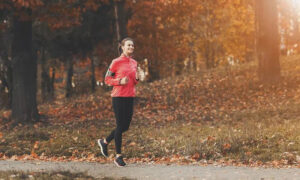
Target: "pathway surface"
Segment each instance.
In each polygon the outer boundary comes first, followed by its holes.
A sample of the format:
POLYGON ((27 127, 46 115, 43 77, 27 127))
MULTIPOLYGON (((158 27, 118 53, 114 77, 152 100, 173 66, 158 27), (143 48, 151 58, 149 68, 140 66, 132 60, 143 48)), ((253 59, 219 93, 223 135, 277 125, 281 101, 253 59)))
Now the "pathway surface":
POLYGON ((228 166, 224 167, 218 166, 206 166, 186 165, 182 166, 178 165, 167 165, 145 164, 130 164, 125 167, 120 168, 115 166, 114 164, 106 164, 82 162, 53 162, 31 161, 0 161, 0 171, 17 170, 33 172, 68 171, 74 173, 84 172, 93 177, 98 178, 109 177, 120 178, 124 177, 132 179, 157 179, 161 180, 174 179, 188 179, 211 180, 284 180, 300 180, 300 168, 283 169, 267 168, 260 168, 238 167, 228 166))

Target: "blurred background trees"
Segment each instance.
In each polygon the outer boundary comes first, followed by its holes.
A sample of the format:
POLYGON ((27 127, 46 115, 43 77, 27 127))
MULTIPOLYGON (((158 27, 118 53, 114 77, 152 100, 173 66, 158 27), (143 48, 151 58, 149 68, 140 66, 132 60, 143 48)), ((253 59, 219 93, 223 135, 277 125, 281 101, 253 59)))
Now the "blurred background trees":
POLYGON ((221 66, 229 67, 244 63, 253 61, 258 63, 258 77, 265 83, 277 81, 280 77, 280 69, 279 56, 299 53, 300 32, 299 28, 300 4, 299 0, 271 0, 234 0, 230 1, 220 0, 213 1, 209 0, 81 0, 0 0, 0 94, 0 107, 12 109, 13 118, 18 122, 28 122, 38 120, 37 104, 56 98, 72 97, 74 94, 94 92, 97 88, 102 91, 108 88, 103 85, 103 77, 112 59, 118 56, 118 42, 126 36, 130 36, 135 40, 136 50, 134 58, 138 61, 144 72, 146 81, 152 81, 180 74, 212 69, 221 66))

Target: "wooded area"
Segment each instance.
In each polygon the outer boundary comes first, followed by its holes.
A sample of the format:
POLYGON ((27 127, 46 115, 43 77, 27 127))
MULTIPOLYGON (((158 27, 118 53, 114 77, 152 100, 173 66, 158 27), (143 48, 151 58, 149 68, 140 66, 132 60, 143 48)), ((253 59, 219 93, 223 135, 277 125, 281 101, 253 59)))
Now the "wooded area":
MULTIPOLYGON (((123 142, 125 162, 132 163, 214 165, 226 165, 259 167, 300 167, 300 94, 300 53, 300 29, 299 25, 300 11, 300 0, 51 0, 0 0, 0 160, 81 161, 108 163, 114 162, 113 145, 108 147, 109 158, 102 156, 97 139, 105 137, 116 125, 111 96, 111 87, 104 84, 104 76, 113 59, 120 55, 118 44, 124 37, 134 38, 134 57, 141 70, 134 100, 134 111, 130 128, 125 134, 123 142)), ((128 52, 133 51, 132 43, 127 41, 128 52)), ((134 81, 139 76, 131 74, 134 81)))
POLYGON ((1 108, 12 109, 12 118, 17 122, 36 122, 39 118, 37 104, 56 98, 62 91, 67 99, 75 94, 93 92, 97 89, 104 90, 108 87, 102 86, 104 73, 112 59, 118 56, 117 43, 125 37, 130 36, 135 40, 136 48, 135 58, 147 75, 144 81, 149 82, 186 73, 190 73, 222 66, 229 67, 247 62, 257 61, 259 65, 257 72, 261 82, 272 83, 280 81, 280 68, 279 57, 299 53, 300 30, 299 25, 299 14, 300 4, 294 0, 278 0, 276 5, 273 0, 235 0, 229 1, 219 0, 215 1, 205 0, 104 0, 1 0, 0 5, 1 30, 0 51, 0 80, 1 108))

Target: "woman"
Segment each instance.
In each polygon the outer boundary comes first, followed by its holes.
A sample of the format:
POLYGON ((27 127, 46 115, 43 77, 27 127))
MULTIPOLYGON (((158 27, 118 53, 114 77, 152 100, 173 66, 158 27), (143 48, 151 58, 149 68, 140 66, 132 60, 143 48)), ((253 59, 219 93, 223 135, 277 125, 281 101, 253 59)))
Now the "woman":
POLYGON ((112 104, 115 115, 117 127, 106 138, 97 140, 99 146, 100 146, 102 154, 106 157, 108 157, 107 148, 108 144, 115 138, 116 158, 113 162, 118 166, 124 166, 126 165, 121 154, 122 137, 122 133, 128 130, 132 118, 133 112, 133 103, 135 95, 135 86, 138 82, 139 78, 137 70, 137 63, 131 56, 134 50, 134 41, 130 38, 125 38, 121 43, 121 48, 122 52, 121 56, 113 60, 106 74, 105 79, 105 83, 110 86, 114 86, 111 94, 112 98, 112 104))

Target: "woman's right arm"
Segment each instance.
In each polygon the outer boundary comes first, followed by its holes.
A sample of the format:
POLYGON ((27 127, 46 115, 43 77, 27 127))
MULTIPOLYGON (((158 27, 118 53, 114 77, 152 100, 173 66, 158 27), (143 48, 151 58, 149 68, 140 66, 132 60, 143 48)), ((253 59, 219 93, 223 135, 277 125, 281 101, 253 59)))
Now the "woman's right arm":
POLYGON ((120 78, 116 78, 116 73, 117 65, 113 60, 111 64, 109 67, 105 77, 105 84, 107 84, 109 86, 116 86, 120 85, 120 80, 121 80, 120 78))

